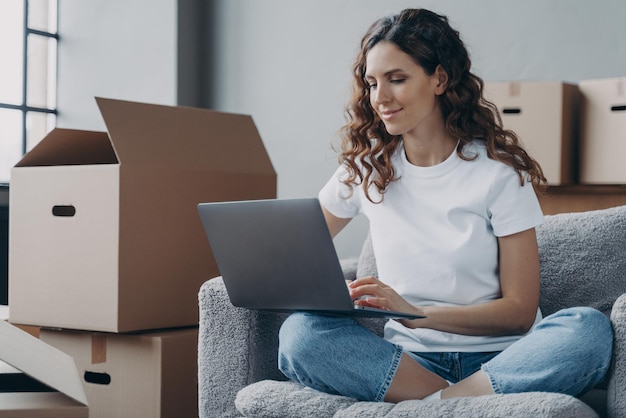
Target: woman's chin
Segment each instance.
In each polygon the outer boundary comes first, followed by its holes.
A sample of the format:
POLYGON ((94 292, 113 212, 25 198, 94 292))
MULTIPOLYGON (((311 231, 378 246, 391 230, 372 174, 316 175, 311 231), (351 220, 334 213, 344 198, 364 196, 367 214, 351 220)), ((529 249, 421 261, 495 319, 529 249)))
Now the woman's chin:
POLYGON ((397 127, 392 125, 391 126, 385 125, 385 128, 388 134, 394 136, 399 136, 403 134, 405 132, 403 131, 397 127))

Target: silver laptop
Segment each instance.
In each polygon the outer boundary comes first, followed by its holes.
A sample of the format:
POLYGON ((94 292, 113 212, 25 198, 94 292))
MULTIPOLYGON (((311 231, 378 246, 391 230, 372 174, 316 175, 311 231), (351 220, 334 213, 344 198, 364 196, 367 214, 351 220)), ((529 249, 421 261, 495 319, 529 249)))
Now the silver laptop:
POLYGON ((263 200, 198 204, 198 209, 206 234, 232 304, 238 307, 286 312, 297 311, 312 311, 324 314, 411 319, 421 317, 411 314, 367 307, 355 306, 350 297, 339 261, 318 200, 314 198, 301 199, 263 200))

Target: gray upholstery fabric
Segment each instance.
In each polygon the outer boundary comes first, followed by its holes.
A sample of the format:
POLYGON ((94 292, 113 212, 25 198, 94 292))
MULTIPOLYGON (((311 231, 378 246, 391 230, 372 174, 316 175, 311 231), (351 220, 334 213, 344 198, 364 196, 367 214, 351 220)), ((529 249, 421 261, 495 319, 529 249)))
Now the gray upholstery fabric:
MULTIPOLYGON (((235 308, 230 304, 220 277, 205 282, 200 291, 199 384, 199 408, 201 417, 238 417, 244 413, 250 417, 355 417, 487 416, 522 416, 583 417, 595 415, 589 407, 579 400, 563 395, 536 393, 470 398, 436 402, 408 401, 397 404, 360 402, 317 392, 291 382, 280 382, 285 379, 276 368, 277 332, 286 315, 235 308), (239 393, 236 404, 240 411, 235 408, 235 397, 239 393)), ((542 267, 542 289, 541 308, 546 315, 563 307, 581 305, 593 306, 610 315, 615 330, 614 357, 607 392, 596 389, 593 404, 600 413, 607 411, 612 417, 626 417, 626 297, 625 292, 626 206, 602 211, 546 216, 546 223, 537 230, 542 267)), ((375 273, 375 262, 366 242, 356 269, 354 259, 343 263, 349 278, 375 273)), ((370 320, 362 322, 379 334, 382 330, 382 320, 370 320)))
POLYGON ((508 417, 512 416, 535 417, 596 417, 597 415, 591 408, 574 398, 566 395, 542 393, 530 393, 510 395, 498 395, 473 398, 461 398, 444 401, 406 401, 395 404, 383 402, 359 402, 350 398, 326 394, 289 382, 262 381, 251 385, 239 392, 235 404, 245 417, 282 418, 286 417, 347 418, 369 418, 452 417, 508 417))
POLYGON ((613 352, 613 358, 607 392, 607 404, 608 416, 613 417, 626 417, 626 295, 622 295, 616 302, 613 307, 611 314, 611 319, 614 331, 613 352))
POLYGON ((278 370, 276 355, 278 330, 286 315, 235 308, 230 302, 221 278, 215 278, 203 284, 199 293, 200 315, 200 326, 198 347, 199 389, 199 409, 201 417, 237 417, 241 415, 235 411, 234 401, 237 391, 253 382, 265 379, 286 379, 278 370))
POLYGON ((620 295, 626 292, 626 211, 623 206, 604 210, 546 216, 546 222, 536 230, 541 264, 541 299, 540 304, 543 314, 546 316, 566 307, 577 306, 591 306, 609 315, 613 304, 620 295))

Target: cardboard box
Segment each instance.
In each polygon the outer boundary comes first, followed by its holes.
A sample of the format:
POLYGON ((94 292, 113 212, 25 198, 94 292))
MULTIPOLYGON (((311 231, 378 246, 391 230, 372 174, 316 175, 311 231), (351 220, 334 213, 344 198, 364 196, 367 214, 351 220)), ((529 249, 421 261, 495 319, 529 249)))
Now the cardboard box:
POLYGON ((86 397, 73 359, 68 355, 4 321, 0 319, 0 379, 3 389, 0 393, 0 417, 15 418, 23 417, 70 418, 85 418, 90 415, 86 397))
POLYGON ((90 418, 129 417, 163 418, 198 417, 197 356, 198 328, 189 328, 151 333, 131 334, 110 334, 79 331, 42 329, 40 339, 60 349, 73 357, 83 380, 83 384, 90 408, 90 418))
POLYGON ((577 182, 578 172, 577 156, 578 138, 577 120, 578 116, 579 96, 578 86, 560 82, 523 81, 519 82, 485 82, 484 97, 497 106, 505 128, 512 130, 516 133, 527 152, 538 161, 549 184, 569 184, 577 182))
POLYGON ((161 106, 106 99, 96 99, 109 133, 59 129, 53 130, 13 168, 10 199, 9 292, 11 323, 74 329, 120 332, 198 325, 197 296, 201 283, 219 274, 196 209, 199 202, 276 198, 276 175, 251 117, 192 108, 161 106))
MULTIPOLYGON (((11 324, 37 338, 39 338, 40 327, 35 326, 17 324, 11 324)), ((0 320, 8 322, 9 318, 9 309, 8 305, 0 305, 0 320)))
POLYGON ((624 155, 626 151, 626 77, 612 78, 580 81, 579 85, 582 96, 581 125, 581 182, 606 184, 617 183, 626 183, 626 164, 624 164, 624 155))

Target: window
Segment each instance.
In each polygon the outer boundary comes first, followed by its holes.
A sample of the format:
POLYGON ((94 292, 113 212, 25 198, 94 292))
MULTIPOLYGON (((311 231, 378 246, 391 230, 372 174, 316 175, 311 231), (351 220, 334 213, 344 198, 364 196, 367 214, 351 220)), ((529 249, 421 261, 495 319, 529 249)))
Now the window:
POLYGON ((0 183, 10 183, 10 169, 18 162, 22 155, 31 149, 56 125, 56 82, 57 32, 57 0, 0 0, 0 54, 2 64, 0 66, 0 183))

